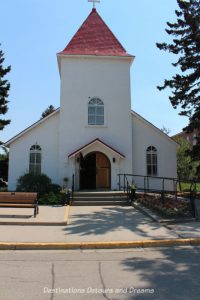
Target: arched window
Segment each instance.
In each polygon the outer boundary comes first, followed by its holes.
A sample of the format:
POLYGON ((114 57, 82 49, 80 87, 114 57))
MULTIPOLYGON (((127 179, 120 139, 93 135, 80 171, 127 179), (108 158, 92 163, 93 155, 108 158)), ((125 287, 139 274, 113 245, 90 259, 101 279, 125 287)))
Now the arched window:
POLYGON ((29 168, 29 172, 32 173, 37 174, 41 174, 41 150, 42 150, 40 146, 38 145, 33 145, 30 149, 30 155, 29 168))
POLYGON ((150 176, 157 176, 157 168, 158 170, 157 161, 157 149, 153 146, 151 146, 147 148, 146 153, 147 172, 147 175, 150 176))
POLYGON ((193 139, 193 146, 197 145, 197 134, 195 132, 193 135, 192 141, 193 139))
POLYGON ((94 98, 90 100, 88 104, 88 125, 104 125, 104 104, 102 100, 98 98, 94 98))

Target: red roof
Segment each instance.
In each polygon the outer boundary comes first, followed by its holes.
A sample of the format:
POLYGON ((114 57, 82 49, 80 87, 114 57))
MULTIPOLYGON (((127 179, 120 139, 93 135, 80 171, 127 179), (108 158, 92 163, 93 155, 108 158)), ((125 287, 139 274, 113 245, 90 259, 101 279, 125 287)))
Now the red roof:
POLYGON ((72 39, 63 51, 58 54, 75 55, 96 55, 103 56, 101 55, 116 56, 130 56, 123 47, 111 31, 97 12, 96 9, 93 9, 85 21, 76 33, 72 39))

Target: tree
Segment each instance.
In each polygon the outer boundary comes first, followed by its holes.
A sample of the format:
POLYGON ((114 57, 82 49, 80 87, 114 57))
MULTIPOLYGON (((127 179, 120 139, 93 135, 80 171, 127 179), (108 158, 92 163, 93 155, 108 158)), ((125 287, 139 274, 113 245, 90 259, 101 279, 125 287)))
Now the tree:
POLYGON ((5 75, 10 72, 11 68, 11 66, 5 67, 4 69, 3 65, 4 60, 4 54, 1 49, 0 52, 0 130, 3 130, 5 126, 9 124, 10 122, 10 120, 2 119, 1 116, 6 114, 8 110, 8 106, 7 105, 9 101, 8 100, 9 92, 10 88, 10 84, 7 79, 6 81, 4 78, 5 75))
POLYGON ((177 169, 178 177, 181 179, 192 179, 198 176, 198 172, 197 171, 200 164, 200 161, 193 161, 188 153, 191 148, 191 147, 190 143, 186 140, 182 138, 175 138, 175 141, 179 143, 180 146, 177 152, 177 169))
POLYGON ((162 132, 168 135, 170 134, 171 130, 170 129, 165 127, 164 125, 161 129, 162 132))
POLYGON ((42 120, 44 118, 55 111, 55 109, 53 105, 51 105, 42 113, 41 118, 42 120))
POLYGON ((4 153, 0 154, 0 178, 1 178, 6 181, 8 180, 8 168, 9 154, 8 149, 6 147, 2 146, 1 148, 3 149, 4 153))
MULTIPOLYGON (((166 22, 168 27, 166 30, 167 34, 174 38, 171 44, 163 43, 158 43, 156 44, 159 49, 178 55, 178 60, 174 63, 171 64, 178 69, 178 74, 174 75, 170 80, 165 80, 163 86, 158 86, 158 90, 162 90, 169 87, 172 91, 172 94, 169 98, 174 108, 181 107, 180 115, 189 116, 189 125, 184 130, 191 132, 195 128, 200 129, 200 0, 190 0, 186 1, 180 0, 176 0, 180 9, 175 11, 177 18, 177 23, 166 22)), ((199 159, 200 155, 200 135, 197 140, 197 145, 193 147, 190 153, 194 159, 199 159)))

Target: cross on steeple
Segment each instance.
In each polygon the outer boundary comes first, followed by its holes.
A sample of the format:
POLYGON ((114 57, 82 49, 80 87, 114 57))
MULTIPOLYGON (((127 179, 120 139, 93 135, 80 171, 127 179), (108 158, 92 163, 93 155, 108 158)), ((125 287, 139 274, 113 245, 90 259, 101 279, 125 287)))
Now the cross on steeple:
POLYGON ((88 2, 93 2, 93 8, 95 8, 95 3, 100 3, 100 0, 88 0, 88 2))

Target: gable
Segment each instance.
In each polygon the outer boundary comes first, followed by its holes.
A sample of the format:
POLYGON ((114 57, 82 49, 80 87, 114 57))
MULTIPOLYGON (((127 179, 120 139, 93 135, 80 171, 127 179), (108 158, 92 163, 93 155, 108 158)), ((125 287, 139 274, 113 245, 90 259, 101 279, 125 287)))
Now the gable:
POLYGON ((54 112, 34 123, 30 126, 25 129, 15 136, 9 140, 5 143, 3 144, 7 147, 9 147, 12 143, 16 141, 20 138, 24 136, 30 132, 34 129, 40 127, 43 123, 47 122, 56 115, 60 112, 60 108, 59 108, 54 111, 54 112))
POLYGON ((170 137, 161 130, 151 123, 145 119, 137 113, 135 111, 131 111, 132 117, 138 120, 138 121, 143 123, 144 125, 145 126, 150 129, 154 131, 155 133, 159 135, 166 140, 171 143, 175 145, 174 146, 178 148, 179 146, 180 145, 176 142, 170 137))
POLYGON ((114 153, 118 155, 119 157, 124 158, 125 158, 125 155, 124 155, 117 150, 112 147, 101 140, 102 139, 96 138, 97 139, 93 140, 80 148, 74 151, 68 155, 69 158, 73 157, 78 154, 79 154, 84 150, 88 148, 89 148, 95 144, 99 144, 106 148, 110 150, 114 153))

